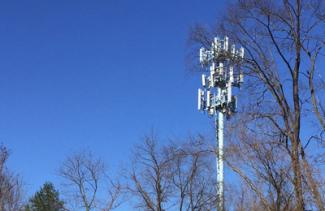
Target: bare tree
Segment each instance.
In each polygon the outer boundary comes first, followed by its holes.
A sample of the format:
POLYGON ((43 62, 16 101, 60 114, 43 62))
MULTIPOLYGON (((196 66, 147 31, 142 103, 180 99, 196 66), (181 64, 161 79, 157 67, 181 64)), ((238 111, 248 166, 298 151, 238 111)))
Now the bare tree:
POLYGON ((159 211, 163 210, 176 209, 181 211, 208 210, 212 210, 216 200, 215 187, 215 180, 212 174, 213 170, 214 156, 213 150, 210 150, 203 137, 189 138, 184 142, 179 140, 169 141, 161 147, 158 143, 158 138, 153 135, 144 138, 144 142, 135 148, 134 158, 131 172, 129 172, 129 179, 128 190, 130 195, 134 196, 137 202, 136 207, 145 210, 159 211))
POLYGON ((132 169, 129 173, 130 183, 127 188, 130 193, 137 198, 138 203, 137 203, 136 207, 146 210, 159 211, 165 210, 168 206, 169 199, 171 195, 171 184, 169 178, 170 161, 160 149, 158 146, 157 140, 155 136, 151 135, 144 138, 144 143, 141 145, 136 147, 134 155, 134 159, 132 165, 132 169))
POLYGON ((64 186, 68 193, 72 195, 76 202, 87 211, 98 209, 101 209, 107 211, 111 210, 117 207, 120 203, 119 198, 121 191, 121 185, 117 182, 110 179, 107 175, 104 163, 102 160, 94 157, 90 151, 84 151, 73 155, 66 158, 59 170, 59 174, 65 181, 64 186), (104 194, 105 196, 104 202, 99 199, 99 194, 104 194), (108 182, 105 184, 103 183, 108 182))
POLYGON ((2 144, 0 147, 0 210, 5 210, 12 211, 21 210, 23 206, 22 199, 22 182, 20 178, 8 170, 6 163, 9 156, 9 152, 6 147, 5 148, 2 144))
MULTIPOLYGON (((318 141, 322 141, 322 135, 324 131, 324 110, 321 98, 316 97, 321 96, 322 90, 320 85, 322 81, 320 69, 317 69, 317 62, 323 54, 323 47, 325 43, 325 2, 321 0, 286 0, 280 1, 258 0, 239 0, 229 5, 224 17, 219 19, 220 24, 208 34, 201 26, 193 32, 191 38, 201 45, 208 45, 215 32, 229 36, 234 42, 242 45, 247 53, 244 65, 247 80, 245 89, 247 93, 246 104, 240 111, 250 116, 250 122, 246 122, 247 129, 254 131, 255 136, 265 135, 278 136, 274 141, 278 140, 278 148, 283 148, 289 159, 291 181, 293 186, 295 205, 295 210, 304 210, 308 207, 316 206, 318 210, 324 210, 324 199, 315 172, 320 171, 309 164, 323 149, 319 148, 315 151, 318 141), (255 127, 260 124, 273 126, 271 131, 266 127, 255 127), (308 125, 316 120, 320 123, 321 129, 315 124, 308 125)), ((264 139, 260 139, 259 143, 263 143, 264 139)), ((258 146, 265 147, 260 144, 258 146)))
POLYGON ((198 137, 188 137, 184 143, 184 141, 179 144, 173 142, 166 146, 171 163, 170 170, 170 174, 176 205, 179 211, 186 210, 211 210, 215 207, 216 199, 215 188, 216 186, 215 179, 212 175, 215 170, 211 164, 215 162, 215 157, 210 148, 206 139, 199 135, 198 137))
POLYGON ((284 146, 281 146, 281 141, 277 135, 270 135, 274 130, 271 125, 259 125, 255 127, 268 127, 263 130, 269 131, 269 135, 263 134, 256 135, 255 131, 247 130, 242 115, 241 117, 240 124, 234 124, 237 126, 229 129, 227 140, 228 142, 225 153, 225 162, 243 181, 243 189, 247 190, 251 189, 249 197, 243 196, 241 198, 246 207, 253 206, 255 210, 266 210, 275 211, 295 210, 294 203, 293 204, 294 187, 292 182, 290 159, 284 146))

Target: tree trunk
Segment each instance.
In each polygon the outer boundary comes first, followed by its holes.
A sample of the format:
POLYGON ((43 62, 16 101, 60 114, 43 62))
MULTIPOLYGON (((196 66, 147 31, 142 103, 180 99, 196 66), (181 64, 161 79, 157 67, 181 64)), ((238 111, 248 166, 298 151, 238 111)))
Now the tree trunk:
POLYGON ((291 160, 293 169, 294 177, 294 182, 296 201, 296 210, 299 211, 304 211, 305 206, 302 188, 302 176, 299 158, 299 150, 298 145, 296 140, 293 140, 292 143, 293 146, 292 147, 291 160))

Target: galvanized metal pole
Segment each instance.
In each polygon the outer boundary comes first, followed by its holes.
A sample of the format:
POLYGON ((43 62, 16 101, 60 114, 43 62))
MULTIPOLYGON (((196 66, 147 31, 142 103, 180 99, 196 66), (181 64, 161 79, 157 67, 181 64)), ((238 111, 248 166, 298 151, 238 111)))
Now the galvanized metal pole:
POLYGON ((223 131, 224 127, 224 115, 222 112, 218 112, 218 116, 215 121, 216 125, 216 140, 218 148, 217 157, 216 155, 217 161, 217 210, 220 211, 224 211, 224 170, 223 155, 224 135, 223 131))

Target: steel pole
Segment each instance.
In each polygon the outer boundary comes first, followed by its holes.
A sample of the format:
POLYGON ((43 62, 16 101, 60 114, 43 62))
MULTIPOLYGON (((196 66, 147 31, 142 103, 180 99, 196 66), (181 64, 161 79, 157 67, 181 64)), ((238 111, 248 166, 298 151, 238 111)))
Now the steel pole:
POLYGON ((218 148, 217 157, 217 210, 220 211, 224 211, 224 179, 223 152, 224 136, 223 132, 224 128, 224 115, 223 113, 219 111, 218 116, 215 122, 216 122, 216 131, 217 135, 216 139, 218 148))

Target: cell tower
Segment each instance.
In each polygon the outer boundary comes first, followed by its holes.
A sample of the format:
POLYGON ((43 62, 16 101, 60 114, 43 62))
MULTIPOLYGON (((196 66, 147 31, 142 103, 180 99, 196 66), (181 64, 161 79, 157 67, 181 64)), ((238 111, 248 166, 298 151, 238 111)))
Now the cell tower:
POLYGON ((203 48, 200 49, 200 62, 203 68, 205 69, 209 68, 209 77, 202 73, 202 87, 198 91, 198 109, 207 113, 209 117, 215 117, 216 133, 216 140, 218 148, 217 157, 217 211, 224 211, 224 173, 223 164, 224 126, 224 114, 228 119, 234 113, 236 112, 237 102, 237 98, 232 93, 232 87, 240 88, 243 82, 243 73, 240 67, 240 65, 244 58, 244 49, 241 47, 238 51, 233 43, 229 49, 229 38, 225 36, 223 40, 217 37, 213 41, 210 50, 203 48))

